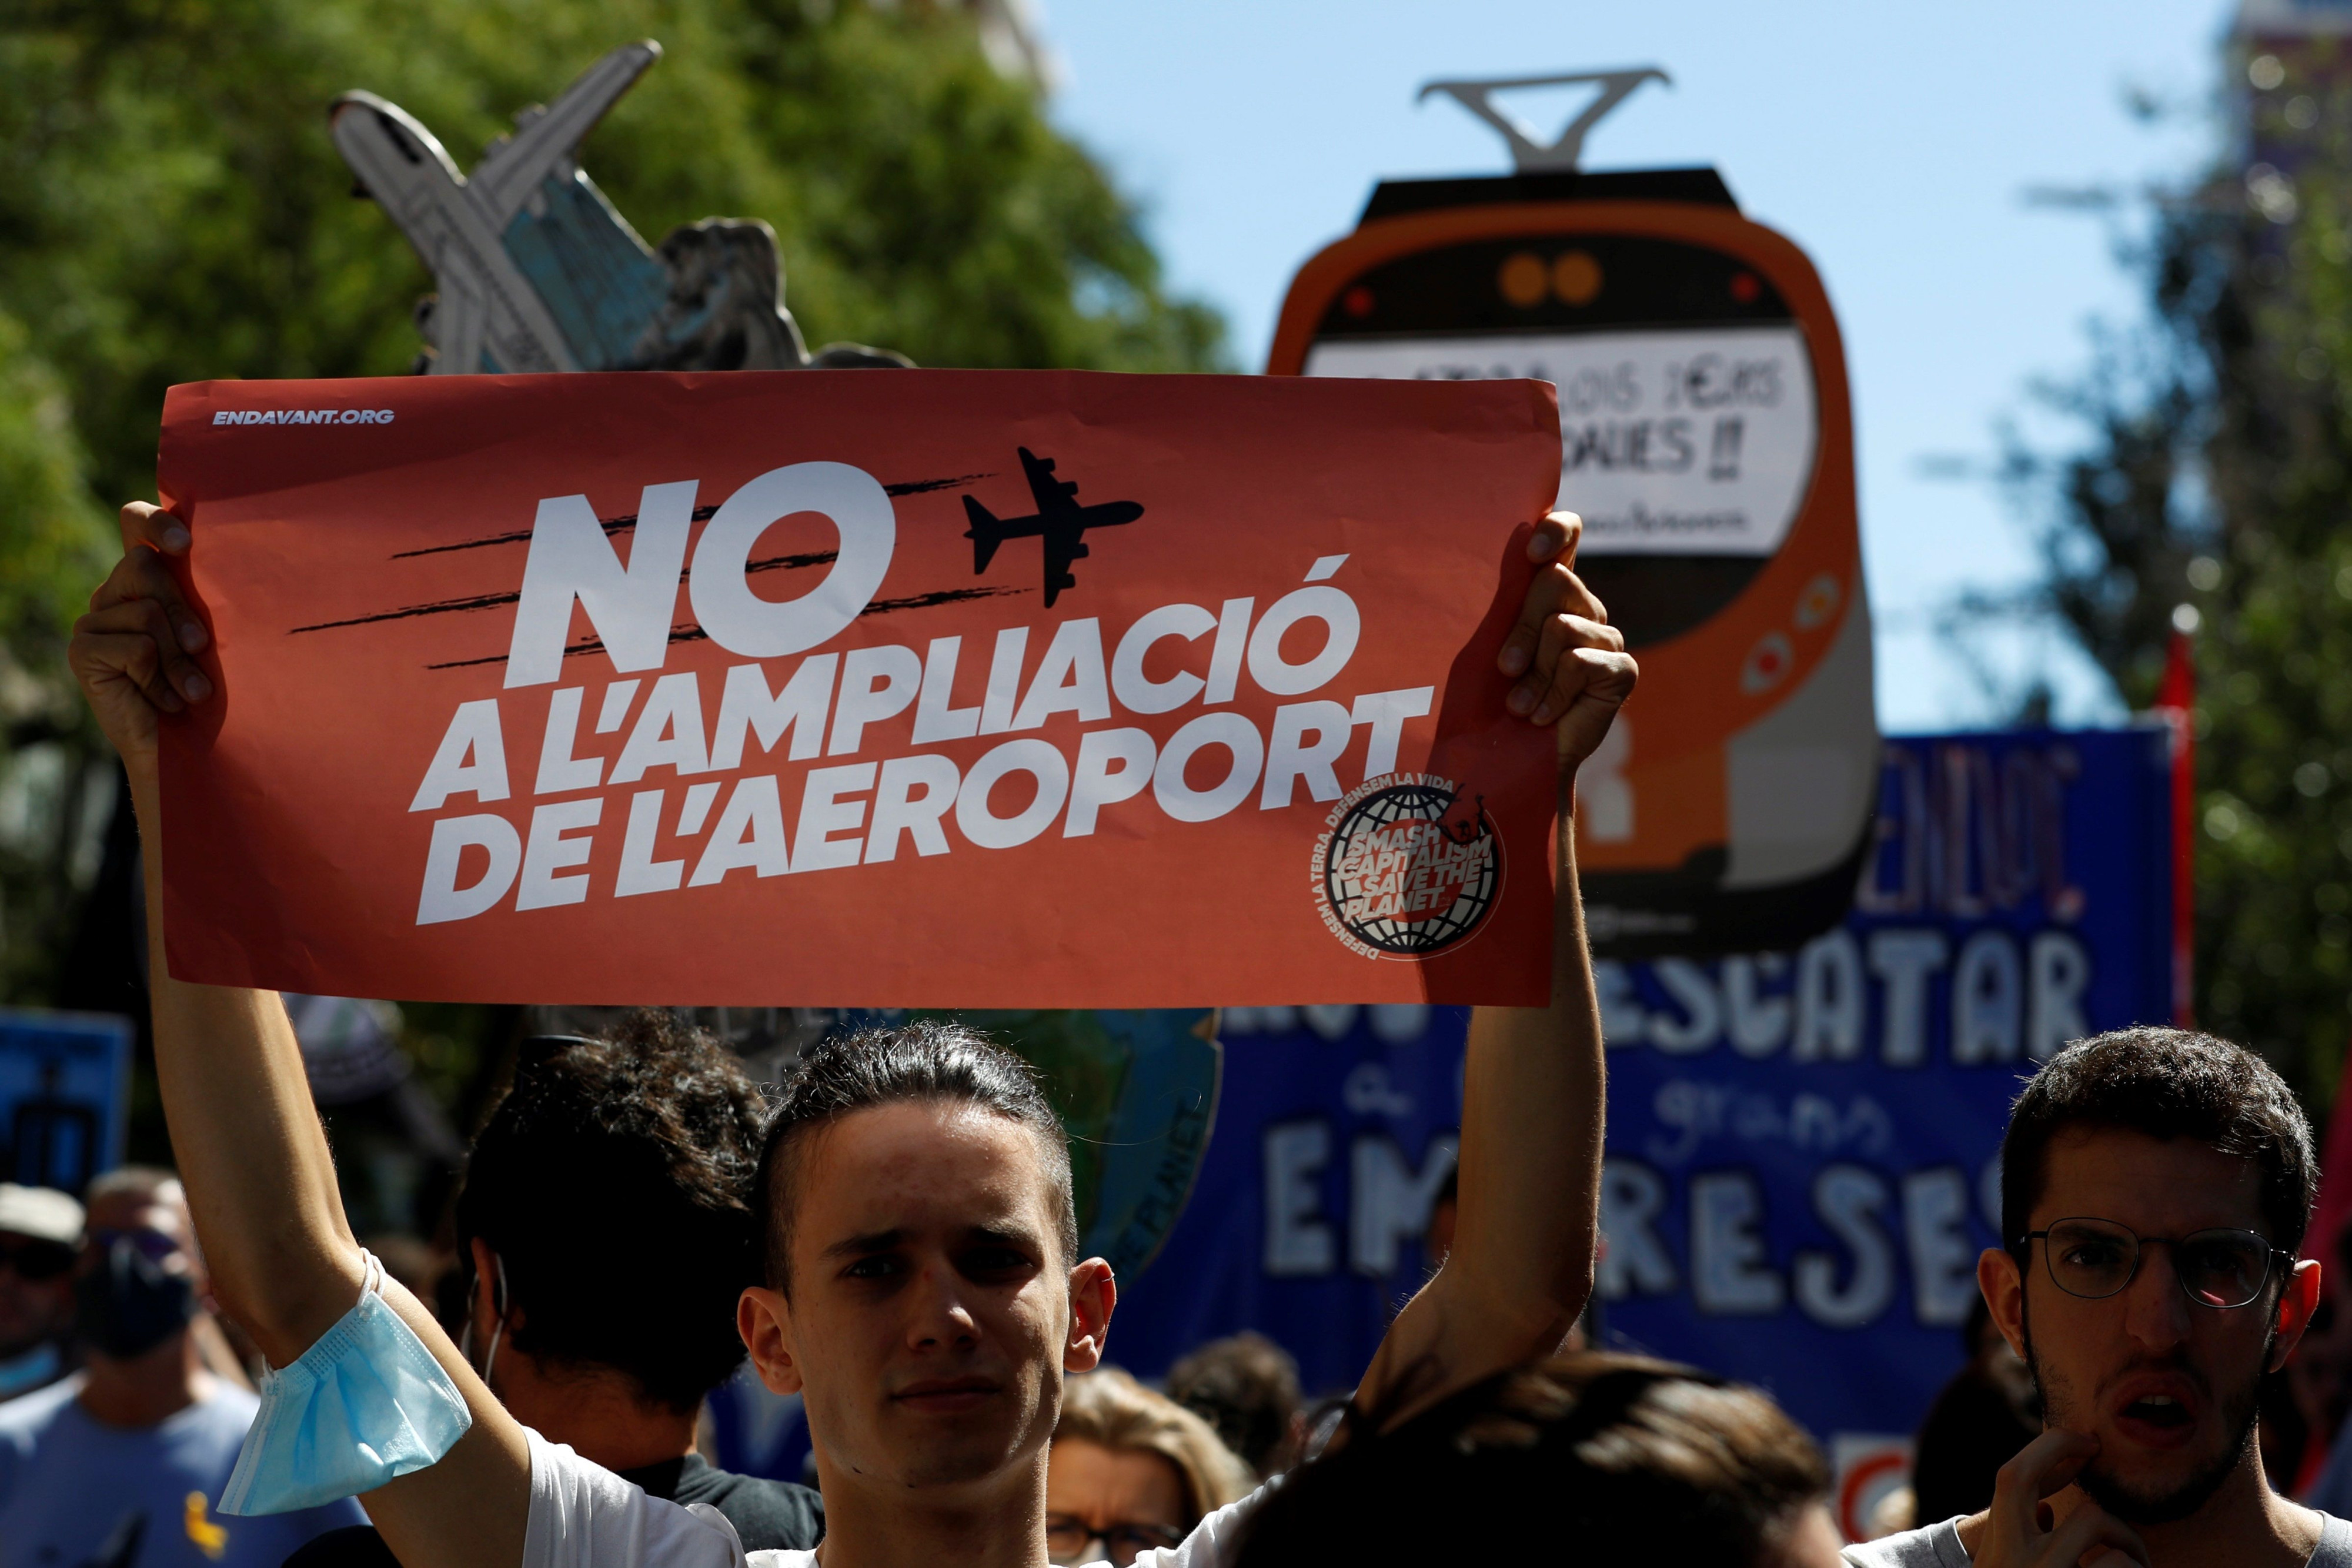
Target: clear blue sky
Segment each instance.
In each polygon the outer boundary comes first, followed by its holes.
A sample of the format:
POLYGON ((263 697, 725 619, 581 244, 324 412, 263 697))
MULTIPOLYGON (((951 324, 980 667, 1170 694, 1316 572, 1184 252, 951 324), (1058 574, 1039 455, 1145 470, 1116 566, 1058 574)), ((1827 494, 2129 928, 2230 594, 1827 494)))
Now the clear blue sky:
MULTIPOLYGON (((1143 204, 1174 284, 1224 310, 1243 364, 1258 368, 1287 278, 1305 257, 1350 228, 1373 182, 1382 176, 1502 172, 1500 140, 1447 101, 1413 102, 1423 80, 1657 63, 1675 85, 1644 87, 1587 141, 1587 168, 1716 163, 1750 216, 1786 232, 1811 253, 1842 316, 1854 388, 1866 565, 1877 619, 1879 713, 1890 730, 1959 726, 1990 716, 1982 688, 1933 633, 1930 614, 1962 586, 2004 587, 2032 575, 2034 558, 2023 526, 1989 488, 1922 474, 1923 456, 1991 454, 1996 419, 2030 413, 2027 384, 2083 365, 2091 319, 2132 320, 2140 301, 2100 222, 2025 204, 2028 186, 2146 182, 2195 167, 2214 132, 2200 113, 2144 125, 2123 108, 2127 86, 2200 107, 2214 89, 2228 0, 1977 0, 1968 6, 1655 0, 1638 5, 1516 0, 1042 0, 1043 28, 1062 66, 1054 111, 1143 204)), ((2054 671, 2066 719, 2093 722, 2118 713, 2097 672, 2053 635, 2003 629, 1995 656, 2054 671)))

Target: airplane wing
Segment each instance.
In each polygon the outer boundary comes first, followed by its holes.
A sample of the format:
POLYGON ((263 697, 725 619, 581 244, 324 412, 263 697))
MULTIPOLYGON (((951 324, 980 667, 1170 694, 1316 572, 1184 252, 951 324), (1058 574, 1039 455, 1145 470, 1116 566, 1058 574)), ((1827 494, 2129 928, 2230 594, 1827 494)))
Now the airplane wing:
POLYGON ((500 230, 546 178, 569 161, 580 143, 611 107, 661 55, 660 46, 650 39, 618 47, 592 65, 548 107, 520 120, 515 133, 492 146, 473 172, 470 183, 493 226, 500 230))
POLYGON ((500 229, 437 140, 407 111, 370 93, 353 92, 339 98, 331 110, 331 135, 367 193, 393 217, 434 275, 442 299, 436 312, 436 373, 470 373, 483 369, 482 351, 487 347, 499 369, 510 371, 572 371, 580 365, 550 311, 504 249, 500 229))
POLYGON ((1075 498, 1079 486, 1074 481, 1064 481, 1055 477, 1055 460, 1049 458, 1038 458, 1025 447, 1020 447, 1018 453, 1041 517, 1075 512, 1077 508, 1075 498))
POLYGON ((1062 589, 1076 587, 1076 580, 1070 570, 1076 560, 1090 554, 1089 549, 1082 540, 1084 525, 1055 521, 1039 528, 1044 570, 1045 604, 1051 608, 1062 589))

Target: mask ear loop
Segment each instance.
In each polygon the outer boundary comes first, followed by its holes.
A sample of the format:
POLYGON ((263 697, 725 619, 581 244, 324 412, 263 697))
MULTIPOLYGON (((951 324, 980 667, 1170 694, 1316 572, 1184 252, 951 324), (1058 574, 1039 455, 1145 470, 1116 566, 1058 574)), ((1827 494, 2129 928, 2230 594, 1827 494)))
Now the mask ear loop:
MULTIPOLYGON (((479 1375, 486 1385, 490 1383, 496 1354, 503 1334, 508 1307, 509 1291, 503 1255, 493 1253, 497 1265, 497 1274, 493 1291, 493 1303, 496 1325, 490 1337, 486 1354, 479 1366, 479 1375)), ((461 1357, 473 1365, 473 1317, 469 1307, 460 1338, 459 1348, 461 1357)))
POLYGON ((482 1370, 482 1377, 486 1385, 490 1385, 498 1350, 503 1335, 508 1307, 508 1287, 503 1255, 494 1255, 497 1260, 498 1275, 494 1292, 493 1304, 497 1321, 487 1351, 482 1370))

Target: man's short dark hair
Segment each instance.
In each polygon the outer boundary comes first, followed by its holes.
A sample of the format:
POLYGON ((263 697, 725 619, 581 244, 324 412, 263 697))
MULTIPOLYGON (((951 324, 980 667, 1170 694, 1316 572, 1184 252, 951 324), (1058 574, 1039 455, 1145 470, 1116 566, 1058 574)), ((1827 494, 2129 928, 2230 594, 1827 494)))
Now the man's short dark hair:
POLYGON ((1167 1396, 1207 1420, 1223 1441, 1264 1479, 1281 1468, 1303 1400, 1297 1364, 1286 1350, 1258 1333, 1246 1332, 1200 1345, 1171 1366, 1166 1382, 1167 1396))
POLYGON ((504 1262, 507 1290, 523 1314, 512 1343, 531 1355, 623 1371, 652 1402, 688 1412, 739 1366, 745 1353, 733 1323, 736 1297, 757 1278, 757 1235, 750 1199, 764 1118, 762 1097, 730 1051, 664 1012, 634 1013, 601 1040, 531 1040, 520 1053, 512 1086, 476 1138, 455 1216, 461 1251, 478 1235, 504 1262))
POLYGON ((1812 1441, 1765 1395, 1691 1368, 1623 1354, 1576 1352, 1487 1377, 1383 1434, 1359 1427, 1337 1452, 1301 1466, 1262 1504, 1244 1538, 1238 1568, 1265 1568, 1303 1562, 1545 1560, 1615 1563, 1661 1560, 1738 1567, 1769 1562, 1803 1511, 1825 1494, 1831 1476, 1812 1441))
POLYGON ((1065 1265, 1075 1262, 1079 1241, 1066 1132, 1028 1062, 967 1027, 942 1020, 917 1020, 894 1029, 871 1029, 820 1041, 806 1052, 786 1079, 772 1112, 757 1170, 755 1207, 768 1285, 790 1294, 790 1247, 796 1199, 789 1189, 800 1176, 797 1151, 812 1135, 854 1112, 900 1103, 943 1102, 968 1104, 1023 1125, 1034 1133, 1056 1214, 1058 1239, 1065 1265))
POLYGON ((2286 1083, 2258 1054, 2236 1044, 2201 1032, 2146 1025, 2103 1034, 2061 1050, 2028 1083, 2014 1104, 2000 1154, 2004 1245, 2023 1262, 2032 1214, 2046 1186, 2048 1147, 2056 1134, 2073 1128, 2126 1130, 2160 1139, 2186 1139, 2256 1162, 2260 1179, 2260 1201, 2271 1245, 2289 1253, 2299 1252, 2315 1192, 2317 1174, 2309 1122, 2286 1083))

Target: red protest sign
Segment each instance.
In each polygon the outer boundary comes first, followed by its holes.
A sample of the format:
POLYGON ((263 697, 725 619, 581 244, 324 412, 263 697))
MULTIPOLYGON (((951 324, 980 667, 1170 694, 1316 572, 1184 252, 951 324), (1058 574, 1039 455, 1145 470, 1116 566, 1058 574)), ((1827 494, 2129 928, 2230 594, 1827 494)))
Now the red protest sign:
POLYGON ((194 533, 189 590, 215 632, 222 695, 163 727, 164 922, 172 973, 192 980, 340 994, 516 1002, 1139 1007, 1388 999, 1535 1003, 1549 992, 1552 739, 1505 713, 1495 656, 1529 575, 1517 543, 1557 487, 1558 422, 1550 387, 1023 372, 857 371, 199 383, 173 389, 166 405, 160 488, 194 533))

